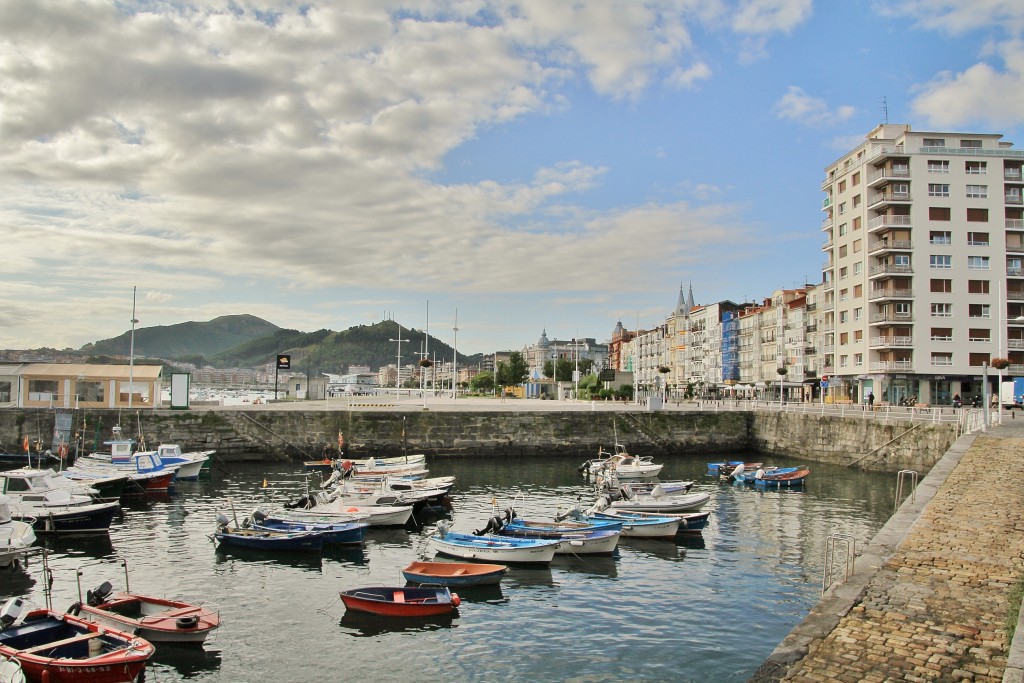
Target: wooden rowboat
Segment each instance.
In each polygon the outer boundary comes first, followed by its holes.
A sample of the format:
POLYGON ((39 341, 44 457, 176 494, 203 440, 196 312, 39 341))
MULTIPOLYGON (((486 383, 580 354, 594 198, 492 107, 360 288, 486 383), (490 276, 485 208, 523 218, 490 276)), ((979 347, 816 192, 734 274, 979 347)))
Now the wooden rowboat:
POLYGON ((454 612, 461 602, 457 594, 452 593, 445 587, 365 587, 340 592, 340 597, 348 610, 392 617, 416 617, 445 615, 454 612))
POLYGON ((508 570, 507 565, 497 564, 441 562, 415 561, 402 570, 402 574, 407 581, 420 584, 433 584, 445 586, 473 586, 498 584, 503 576, 508 570))

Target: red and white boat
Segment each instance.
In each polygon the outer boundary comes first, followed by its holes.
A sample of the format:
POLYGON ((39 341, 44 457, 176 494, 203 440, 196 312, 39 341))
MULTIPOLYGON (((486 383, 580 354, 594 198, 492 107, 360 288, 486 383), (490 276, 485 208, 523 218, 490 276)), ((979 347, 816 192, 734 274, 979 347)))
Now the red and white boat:
POLYGON ((156 648, 147 640, 119 630, 102 626, 72 615, 55 612, 49 609, 34 609, 20 598, 11 598, 0 611, 0 656, 18 662, 26 679, 34 682, 45 681, 49 683, 131 683, 138 679, 156 648))
MULTIPOLYGON (((219 605, 206 602, 196 604, 179 600, 157 597, 129 590, 127 563, 122 559, 120 563, 124 569, 125 587, 123 591, 115 591, 110 582, 105 581, 95 589, 86 592, 86 598, 83 602, 80 579, 78 584, 79 600, 68 612, 105 627, 117 629, 140 636, 153 643, 179 643, 202 644, 209 634, 220 626, 219 605)), ((82 575, 81 567, 78 572, 79 580, 82 575)))
POLYGON ((461 601, 458 595, 452 592, 446 587, 364 587, 341 592, 340 597, 348 610, 392 617, 417 617, 446 615, 455 612, 461 601))

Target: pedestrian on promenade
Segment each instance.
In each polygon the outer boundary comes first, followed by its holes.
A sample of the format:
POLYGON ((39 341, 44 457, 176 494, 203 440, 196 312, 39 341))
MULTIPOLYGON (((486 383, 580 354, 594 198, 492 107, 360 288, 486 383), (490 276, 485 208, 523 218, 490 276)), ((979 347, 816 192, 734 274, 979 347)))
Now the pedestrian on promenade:
POLYGON ((867 397, 867 400, 869 408, 873 410, 873 405, 875 397, 874 396, 873 391, 869 391, 869 393, 867 397))

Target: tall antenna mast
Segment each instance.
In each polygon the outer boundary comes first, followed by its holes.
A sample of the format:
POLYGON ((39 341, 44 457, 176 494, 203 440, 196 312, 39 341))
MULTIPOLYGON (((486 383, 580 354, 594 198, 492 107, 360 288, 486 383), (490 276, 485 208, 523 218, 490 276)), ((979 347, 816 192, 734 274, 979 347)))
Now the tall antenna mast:
POLYGON ((885 124, 889 124, 887 101, 887 97, 883 95, 882 100, 882 106, 884 122, 885 124))

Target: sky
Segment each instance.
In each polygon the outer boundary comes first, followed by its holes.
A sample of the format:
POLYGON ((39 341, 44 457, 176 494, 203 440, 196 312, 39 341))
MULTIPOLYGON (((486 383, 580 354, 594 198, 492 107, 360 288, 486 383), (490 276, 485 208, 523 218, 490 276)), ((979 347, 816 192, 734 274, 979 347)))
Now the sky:
POLYGON ((777 289, 821 281, 823 170, 885 120, 921 130, 996 133, 1024 148, 1024 2, 1017 0, 346 0, 342 2, 3 0, 0 17, 0 349, 74 348, 130 330, 134 304, 138 329, 247 313, 298 331, 342 330, 387 319, 428 332, 466 354, 522 349, 540 338, 609 340, 617 321, 631 329, 662 324, 685 286, 698 302, 761 300, 777 289))

